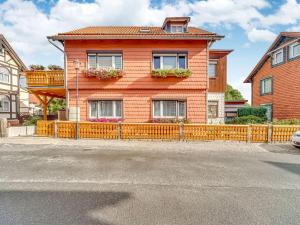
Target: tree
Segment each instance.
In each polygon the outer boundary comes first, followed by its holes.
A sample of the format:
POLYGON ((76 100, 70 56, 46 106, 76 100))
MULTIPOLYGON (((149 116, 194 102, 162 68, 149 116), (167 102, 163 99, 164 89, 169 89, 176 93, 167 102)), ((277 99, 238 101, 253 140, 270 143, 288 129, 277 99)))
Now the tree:
POLYGON ((243 100, 244 98, 239 90, 233 88, 231 85, 227 84, 227 86, 225 94, 225 101, 232 101, 239 100, 243 100))
POLYGON ((51 113, 58 114, 56 113, 60 110, 64 110, 66 108, 66 104, 65 99, 54 98, 49 104, 48 107, 48 111, 51 113))

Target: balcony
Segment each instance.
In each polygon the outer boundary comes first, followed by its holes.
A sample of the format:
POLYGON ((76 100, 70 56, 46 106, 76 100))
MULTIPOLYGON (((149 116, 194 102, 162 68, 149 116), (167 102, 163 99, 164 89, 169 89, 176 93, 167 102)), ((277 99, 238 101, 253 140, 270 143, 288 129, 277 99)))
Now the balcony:
POLYGON ((57 70, 53 71, 26 71, 25 73, 28 91, 33 94, 40 97, 42 96, 46 96, 52 98, 56 97, 57 98, 65 98, 64 74, 64 70, 57 70))
POLYGON ((55 71, 25 71, 27 83, 28 88, 33 87, 64 87, 64 71, 62 70, 59 70, 55 71))

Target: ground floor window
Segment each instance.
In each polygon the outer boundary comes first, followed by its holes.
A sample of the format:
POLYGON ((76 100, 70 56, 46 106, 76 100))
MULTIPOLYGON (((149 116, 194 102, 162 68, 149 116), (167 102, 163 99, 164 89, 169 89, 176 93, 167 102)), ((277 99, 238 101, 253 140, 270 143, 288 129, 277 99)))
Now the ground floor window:
POLYGON ((1 98, 0 101, 0 112, 9 112, 10 110, 10 103, 9 99, 5 96, 1 98))
POLYGON ((186 118, 186 101, 168 100, 154 100, 153 103, 153 118, 186 118))
POLYGON ((218 101, 208 101, 208 118, 218 118, 218 101))
POLYGON ((89 106, 90 104, 90 118, 122 118, 122 101, 120 100, 99 100, 95 101, 90 101, 89 106))

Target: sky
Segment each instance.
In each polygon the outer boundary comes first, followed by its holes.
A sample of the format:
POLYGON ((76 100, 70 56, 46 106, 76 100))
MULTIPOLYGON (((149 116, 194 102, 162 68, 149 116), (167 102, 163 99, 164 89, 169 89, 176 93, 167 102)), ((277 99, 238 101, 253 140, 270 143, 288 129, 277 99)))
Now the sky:
POLYGON ((52 64, 63 65, 63 54, 48 42, 46 36, 52 35, 70 30, 87 26, 116 25, 149 25, 161 26, 165 16, 191 16, 191 26, 199 27, 226 36, 222 40, 214 44, 211 48, 231 49, 235 50, 228 56, 228 83, 240 90, 246 99, 251 100, 251 91, 250 84, 243 84, 244 80, 280 32, 285 31, 300 31, 300 0, 171 0, 31 0, 0 0, 0 31, 6 38, 26 65, 35 64, 47 65, 52 64))

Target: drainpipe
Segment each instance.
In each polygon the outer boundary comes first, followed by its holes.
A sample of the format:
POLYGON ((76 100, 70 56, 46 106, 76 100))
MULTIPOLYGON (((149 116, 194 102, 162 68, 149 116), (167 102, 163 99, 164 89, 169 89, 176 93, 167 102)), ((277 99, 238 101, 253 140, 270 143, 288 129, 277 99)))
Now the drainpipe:
MULTIPOLYGON (((48 36, 48 40, 51 45, 52 45, 64 54, 64 84, 66 91, 66 118, 68 121, 69 117, 69 96, 68 85, 67 76, 68 72, 66 71, 68 71, 67 64, 67 55, 65 51, 53 42, 52 42, 50 38, 48 36)), ((60 43, 64 46, 63 42, 60 43)))

